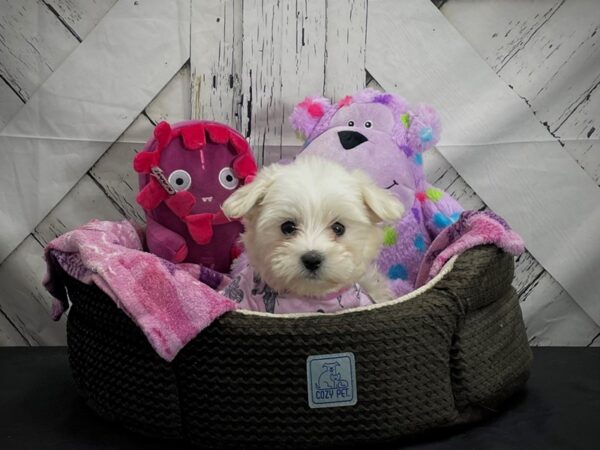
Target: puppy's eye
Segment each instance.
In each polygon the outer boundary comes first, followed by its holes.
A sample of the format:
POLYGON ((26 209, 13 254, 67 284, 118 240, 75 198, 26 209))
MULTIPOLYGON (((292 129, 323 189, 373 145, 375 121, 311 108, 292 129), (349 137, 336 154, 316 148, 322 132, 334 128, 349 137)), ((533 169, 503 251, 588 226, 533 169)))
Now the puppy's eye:
POLYGON ((338 222, 335 222, 331 227, 336 236, 342 236, 345 232, 345 226, 342 224, 338 222))
POLYGON ((295 223, 291 221, 285 221, 281 226, 281 230, 284 235, 290 235, 294 233, 297 229, 295 223))
POLYGON ((168 180, 171 185, 177 192, 187 190, 191 185, 192 180, 190 174, 184 170, 180 169, 172 172, 169 176, 168 180))
POLYGON ((364 124, 365 127, 367 128, 371 128, 373 124, 372 125, 372 121, 366 121, 364 124))
POLYGON ((351 127, 353 127, 355 124, 353 120, 349 120, 351 121, 348 121, 347 125, 351 127))

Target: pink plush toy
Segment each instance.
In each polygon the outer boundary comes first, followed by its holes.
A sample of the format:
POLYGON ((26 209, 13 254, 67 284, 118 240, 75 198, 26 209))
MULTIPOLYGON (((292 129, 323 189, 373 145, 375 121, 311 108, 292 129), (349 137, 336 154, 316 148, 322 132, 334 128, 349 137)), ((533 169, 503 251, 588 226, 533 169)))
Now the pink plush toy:
POLYGON ((146 239, 148 249, 153 253, 173 263, 188 262, 201 264, 221 272, 229 272, 231 261, 240 254, 236 244, 243 227, 240 222, 227 219, 221 211, 222 202, 240 185, 251 181, 258 169, 246 140, 237 132, 228 126, 214 122, 193 120, 179 123, 172 127, 166 122, 161 122, 155 127, 154 134, 134 160, 133 167, 140 175, 140 191, 136 199, 145 211, 147 220, 146 239))

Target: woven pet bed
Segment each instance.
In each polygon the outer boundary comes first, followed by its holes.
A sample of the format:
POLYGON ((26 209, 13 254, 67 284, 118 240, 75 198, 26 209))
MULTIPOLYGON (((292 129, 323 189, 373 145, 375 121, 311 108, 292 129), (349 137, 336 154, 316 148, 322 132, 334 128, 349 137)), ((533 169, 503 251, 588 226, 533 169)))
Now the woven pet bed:
POLYGON ((526 382, 531 357, 517 296, 511 285, 514 267, 512 257, 491 246, 474 248, 446 265, 442 273, 409 299, 343 313, 290 317, 252 313, 230 312, 219 319, 186 346, 170 364, 158 357, 134 323, 99 289, 70 279, 66 285, 73 305, 68 318, 69 359, 76 385, 92 409, 103 417, 150 436, 181 439, 206 448, 307 448, 389 441, 425 430, 476 421, 497 407, 526 382), (311 356, 352 353, 355 360, 356 405, 343 407, 309 408, 306 359, 311 356))

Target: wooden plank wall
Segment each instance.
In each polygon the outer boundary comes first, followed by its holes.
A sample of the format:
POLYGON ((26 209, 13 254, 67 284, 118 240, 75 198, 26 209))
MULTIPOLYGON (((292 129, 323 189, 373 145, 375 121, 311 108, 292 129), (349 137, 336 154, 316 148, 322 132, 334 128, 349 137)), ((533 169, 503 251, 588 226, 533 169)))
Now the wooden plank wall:
MULTIPOLYGON (((54 209, 0 267, 0 345, 49 345, 65 343, 64 320, 53 324, 48 318, 50 298, 39 285, 45 268, 41 259, 42 247, 54 237, 93 218, 116 220, 128 218, 143 222, 143 215, 134 200, 138 181, 130 167, 133 156, 160 120, 178 121, 196 116, 227 122, 247 135, 261 161, 267 163, 296 153, 300 145, 286 119, 292 107, 306 95, 320 93, 336 99, 366 85, 377 87, 377 83, 365 70, 365 40, 368 8, 377 6, 376 0, 331 0, 318 2, 216 0, 192 2, 191 58, 187 64, 54 209)), ((440 10, 507 84, 526 102, 548 129, 548 139, 557 139, 598 184, 600 177, 599 125, 593 121, 599 117, 600 35, 595 32, 600 24, 593 0, 510 2, 448 0, 440 10)), ((0 127, 4 125, 114 4, 116 0, 0 0, 0 127)), ((515 285, 520 294, 532 345, 600 345, 599 328, 528 253, 518 258, 515 285)), ((426 155, 427 177, 439 187, 448 191, 468 209, 483 209, 487 206, 435 149, 426 155)))

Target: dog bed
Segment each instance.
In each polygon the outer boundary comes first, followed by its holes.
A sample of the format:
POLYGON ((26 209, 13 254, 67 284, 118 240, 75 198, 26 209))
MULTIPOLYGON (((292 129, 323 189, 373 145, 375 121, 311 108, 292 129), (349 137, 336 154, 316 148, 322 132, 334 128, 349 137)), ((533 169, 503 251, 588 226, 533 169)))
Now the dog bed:
POLYGON ((143 434, 162 438, 181 439, 206 448, 308 448, 390 441, 432 429, 476 421, 494 411, 527 380, 531 358, 518 299, 512 284, 514 265, 512 257, 492 246, 480 246, 450 260, 436 278, 408 296, 386 303, 335 314, 279 315, 235 311, 224 315, 188 344, 170 364, 156 355, 139 329, 101 290, 70 278, 66 283, 72 307, 68 317, 69 362, 78 388, 92 409, 103 417, 143 434), (330 404, 323 391, 337 394, 338 404, 330 404), (348 396, 339 401, 340 391, 348 396))

